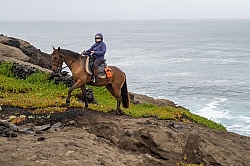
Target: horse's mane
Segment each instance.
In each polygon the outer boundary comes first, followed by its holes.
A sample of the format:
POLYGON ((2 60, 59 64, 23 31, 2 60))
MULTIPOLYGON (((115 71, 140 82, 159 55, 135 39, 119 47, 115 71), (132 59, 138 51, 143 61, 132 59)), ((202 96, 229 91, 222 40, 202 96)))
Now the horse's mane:
POLYGON ((71 51, 72 50, 61 49, 62 53, 66 56, 72 57, 76 59, 82 56, 78 53, 71 51))

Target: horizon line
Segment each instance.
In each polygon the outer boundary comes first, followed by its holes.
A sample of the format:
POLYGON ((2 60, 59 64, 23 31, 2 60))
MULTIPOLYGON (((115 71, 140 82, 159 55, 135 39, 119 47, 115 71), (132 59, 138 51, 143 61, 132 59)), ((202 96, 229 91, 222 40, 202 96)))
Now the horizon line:
POLYGON ((74 22, 87 21, 91 22, 104 21, 153 21, 176 20, 249 20, 250 18, 170 18, 166 19, 100 19, 81 19, 25 19, 21 20, 17 19, 18 20, 13 19, 7 20, 1 20, 0 18, 0 21, 48 21, 65 22, 74 22))

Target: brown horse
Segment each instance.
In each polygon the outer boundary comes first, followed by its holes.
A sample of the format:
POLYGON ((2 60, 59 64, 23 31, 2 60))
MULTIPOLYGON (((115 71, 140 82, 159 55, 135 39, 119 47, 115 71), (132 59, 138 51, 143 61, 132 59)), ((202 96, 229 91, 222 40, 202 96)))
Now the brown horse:
POLYGON ((66 105, 70 105, 70 100, 71 92, 77 88, 81 88, 84 97, 85 107, 86 108, 88 108, 88 103, 86 95, 86 89, 85 85, 90 84, 94 86, 106 86, 106 87, 112 95, 116 98, 117 102, 117 106, 116 108, 117 114, 121 114, 122 113, 120 108, 121 102, 124 108, 128 108, 129 106, 129 98, 127 89, 126 76, 124 72, 118 68, 114 66, 109 66, 112 72, 112 77, 108 78, 103 78, 99 79, 97 83, 92 83, 91 80, 92 76, 86 72, 86 62, 87 58, 83 56, 82 55, 69 50, 61 49, 60 48, 56 49, 53 46, 52 61, 52 71, 61 71, 62 69, 63 62, 65 62, 68 68, 71 70, 74 81, 74 82, 73 86, 69 88, 68 93, 68 95, 66 101, 66 105))

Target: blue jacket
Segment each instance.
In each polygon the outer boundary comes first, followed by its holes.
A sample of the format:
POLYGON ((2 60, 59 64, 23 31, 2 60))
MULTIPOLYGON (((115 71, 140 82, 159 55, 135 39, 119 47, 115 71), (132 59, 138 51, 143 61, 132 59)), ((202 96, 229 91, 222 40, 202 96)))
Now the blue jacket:
POLYGON ((100 36, 102 37, 102 41, 94 44, 87 50, 86 50, 87 52, 94 51, 94 54, 92 55, 96 56, 94 57, 102 60, 104 60, 104 56, 106 52, 106 45, 103 41, 103 37, 101 33, 97 33, 96 36, 100 36))

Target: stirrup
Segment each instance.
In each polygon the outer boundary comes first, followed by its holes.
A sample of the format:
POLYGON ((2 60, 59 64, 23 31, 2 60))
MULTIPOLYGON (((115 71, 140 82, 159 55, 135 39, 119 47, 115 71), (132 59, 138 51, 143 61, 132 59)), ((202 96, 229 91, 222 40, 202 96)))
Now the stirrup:
POLYGON ((96 82, 96 81, 95 77, 94 77, 90 80, 94 83, 96 82))

